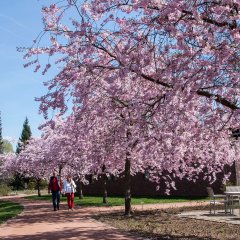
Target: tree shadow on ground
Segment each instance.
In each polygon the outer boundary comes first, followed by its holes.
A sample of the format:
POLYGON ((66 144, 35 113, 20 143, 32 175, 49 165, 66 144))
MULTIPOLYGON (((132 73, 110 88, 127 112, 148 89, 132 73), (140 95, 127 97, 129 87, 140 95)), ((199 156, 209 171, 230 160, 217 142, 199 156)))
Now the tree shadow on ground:
POLYGON ((160 234, 150 234, 149 232, 139 231, 136 232, 134 231, 129 232, 135 235, 141 236, 144 238, 142 239, 163 240, 216 240, 216 238, 206 237, 202 237, 191 235, 182 236, 178 235, 160 234))
POLYGON ((33 234, 28 235, 27 233, 24 235, 18 236, 14 235, 10 235, 2 239, 7 240, 55 240, 53 239, 60 240, 75 239, 88 240, 92 239, 105 240, 126 240, 130 238, 131 237, 131 239, 141 239, 136 237, 134 237, 134 238, 128 234, 123 234, 127 237, 119 236, 119 233, 114 229, 99 229, 97 228, 93 230, 89 231, 89 227, 81 227, 75 230, 71 229, 63 229, 61 230, 48 232, 33 234))

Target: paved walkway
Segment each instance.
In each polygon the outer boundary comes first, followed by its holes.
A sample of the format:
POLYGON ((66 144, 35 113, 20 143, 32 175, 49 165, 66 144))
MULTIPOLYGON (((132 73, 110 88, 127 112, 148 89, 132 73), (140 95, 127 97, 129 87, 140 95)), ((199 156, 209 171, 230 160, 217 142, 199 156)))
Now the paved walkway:
POLYGON ((179 214, 180 217, 191 218, 195 219, 211 221, 232 224, 240 225, 240 213, 238 209, 234 209, 234 214, 225 214, 223 210, 221 211, 216 211, 216 214, 211 214, 210 215, 209 210, 193 211, 189 211, 183 212, 179 214))
MULTIPOLYGON (((111 211, 118 211, 122 209, 122 207, 101 207, 81 208, 77 208, 73 211, 68 211, 66 203, 61 203, 61 209, 56 212, 52 211, 51 203, 43 201, 33 201, 22 198, 13 197, 10 201, 18 202, 24 205, 24 210, 21 214, 1 225, 0 238, 2 240, 55 240, 53 239, 62 240, 72 240, 76 239, 83 240, 116 240, 114 239, 123 240, 140 240, 141 238, 125 233, 119 230, 97 221, 91 218, 91 215, 102 212, 111 211)), ((182 202, 184 203, 164 204, 159 204, 134 206, 135 209, 143 210, 150 209, 175 207, 188 206, 193 206, 206 204, 207 203, 191 202, 182 202)))

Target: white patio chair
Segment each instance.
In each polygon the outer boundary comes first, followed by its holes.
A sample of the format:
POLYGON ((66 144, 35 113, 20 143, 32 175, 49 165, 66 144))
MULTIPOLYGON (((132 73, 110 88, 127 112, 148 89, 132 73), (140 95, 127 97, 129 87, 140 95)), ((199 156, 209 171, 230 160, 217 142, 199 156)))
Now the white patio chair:
POLYGON ((226 195, 218 194, 214 194, 214 192, 212 188, 211 187, 207 187, 207 189, 208 195, 210 199, 209 204, 210 202, 210 214, 212 214, 212 210, 213 210, 213 214, 216 214, 216 205, 223 204, 224 206, 225 213, 226 215, 227 211, 228 200, 226 199, 226 195))

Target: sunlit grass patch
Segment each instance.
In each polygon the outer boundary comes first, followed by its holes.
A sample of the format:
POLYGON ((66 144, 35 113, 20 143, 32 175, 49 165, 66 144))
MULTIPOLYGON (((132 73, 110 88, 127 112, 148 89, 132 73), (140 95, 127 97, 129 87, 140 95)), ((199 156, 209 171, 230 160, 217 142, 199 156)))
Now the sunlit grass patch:
POLYGON ((0 199, 0 223, 2 223, 11 218, 14 217, 23 211, 23 206, 17 203, 15 203, 7 201, 1 201, 0 199))
MULTIPOLYGON (((107 204, 103 204, 103 198, 100 196, 86 196, 85 195, 83 199, 79 199, 76 195, 74 200, 76 205, 85 206, 123 206, 124 204, 124 197, 119 197, 121 196, 114 197, 110 196, 107 198, 108 202, 107 204)), ((185 202, 190 201, 206 200, 206 198, 196 197, 189 198, 183 197, 132 197, 132 205, 152 204, 163 203, 164 203, 185 202)), ((27 199, 38 200, 46 200, 51 201, 51 196, 50 194, 48 195, 44 195, 40 197, 36 196, 30 196, 26 197, 27 199)), ((61 201, 65 201, 67 197, 61 197, 61 201)))

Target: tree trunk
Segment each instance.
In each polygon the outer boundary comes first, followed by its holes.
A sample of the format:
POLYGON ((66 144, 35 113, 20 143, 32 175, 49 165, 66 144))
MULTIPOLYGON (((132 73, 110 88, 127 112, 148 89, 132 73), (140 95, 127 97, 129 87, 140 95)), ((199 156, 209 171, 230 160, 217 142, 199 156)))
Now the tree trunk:
POLYGON ((239 156, 239 153, 238 153, 240 145, 240 139, 238 139, 234 141, 235 153, 235 163, 236 179, 236 185, 238 185, 239 187, 240 183, 240 160, 238 156, 239 156))
POLYGON ((82 190, 82 184, 81 180, 78 180, 77 187, 78 185, 78 195, 79 199, 83 199, 84 198, 82 190))
POLYGON ((107 200, 107 177, 105 173, 103 175, 103 202, 105 205, 108 201, 107 200))
POLYGON ((127 154, 127 156, 125 164, 125 215, 127 216, 131 215, 132 211, 131 210, 131 177, 130 172, 131 164, 129 156, 129 154, 127 154))
POLYGON ((106 171, 106 167, 103 163, 102 170, 102 182, 103 198, 103 203, 106 204, 107 202, 107 180, 106 171))
POLYGON ((37 179, 37 185, 38 197, 41 197, 41 191, 40 187, 41 179, 37 179))
POLYGON ((61 178, 62 167, 63 166, 59 166, 59 175, 61 178))
POLYGON ((59 168, 59 176, 58 174, 59 180, 59 182, 60 186, 59 184, 60 188, 60 193, 63 198, 64 196, 64 195, 62 191, 63 189, 63 183, 61 174, 62 172, 63 167, 60 165, 59 168))

